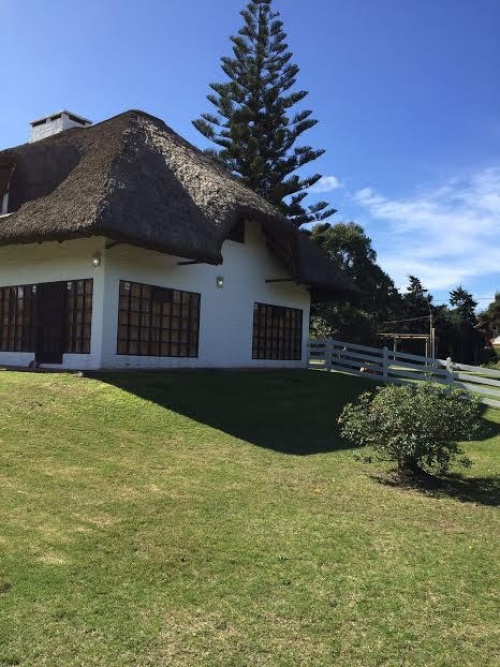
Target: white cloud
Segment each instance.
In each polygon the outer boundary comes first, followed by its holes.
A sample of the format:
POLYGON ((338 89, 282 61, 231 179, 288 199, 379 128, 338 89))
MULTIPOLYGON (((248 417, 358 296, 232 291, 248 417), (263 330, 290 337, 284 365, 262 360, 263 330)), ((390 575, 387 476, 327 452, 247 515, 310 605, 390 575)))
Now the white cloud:
MULTIPOLYGON (((365 188, 355 193, 354 199, 373 219, 385 222, 384 233, 384 247, 379 248, 379 262, 400 287, 406 284, 408 274, 416 274, 429 289, 449 289, 468 280, 490 274, 491 280, 500 282, 500 167, 481 170, 466 177, 456 178, 438 187, 420 191, 406 199, 392 199, 381 194, 372 188, 365 188)), ((377 247, 377 237, 373 235, 377 247)))
POLYGON ((327 193, 337 189, 341 188, 342 186, 338 178, 332 175, 323 177, 308 191, 311 193, 327 193))

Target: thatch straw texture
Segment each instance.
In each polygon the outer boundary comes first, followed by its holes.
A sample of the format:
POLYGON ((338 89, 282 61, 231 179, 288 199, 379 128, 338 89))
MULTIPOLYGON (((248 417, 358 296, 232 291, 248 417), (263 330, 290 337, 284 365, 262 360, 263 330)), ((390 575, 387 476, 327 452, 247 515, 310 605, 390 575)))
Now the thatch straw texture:
POLYGON ((339 273, 324 253, 286 221, 275 208, 235 179, 220 165, 180 137, 160 120, 140 111, 130 111, 88 128, 69 130, 32 144, 27 144, 0 152, 0 174, 16 166, 10 183, 9 208, 13 215, 2 219, 0 226, 0 245, 38 242, 97 236, 102 236, 186 258, 214 264, 222 263, 221 247, 233 227, 243 218, 259 221, 269 235, 284 242, 294 249, 288 266, 299 282, 331 292, 344 295, 355 289, 339 273))

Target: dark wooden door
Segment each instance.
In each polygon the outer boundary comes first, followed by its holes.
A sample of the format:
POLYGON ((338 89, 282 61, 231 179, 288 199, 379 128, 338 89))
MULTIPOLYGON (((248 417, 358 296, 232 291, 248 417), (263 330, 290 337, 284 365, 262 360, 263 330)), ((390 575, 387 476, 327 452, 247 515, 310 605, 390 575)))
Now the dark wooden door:
POLYGON ((37 309, 36 362, 45 363, 62 364, 63 356, 66 334, 66 283, 62 282, 38 284, 36 293, 37 309))

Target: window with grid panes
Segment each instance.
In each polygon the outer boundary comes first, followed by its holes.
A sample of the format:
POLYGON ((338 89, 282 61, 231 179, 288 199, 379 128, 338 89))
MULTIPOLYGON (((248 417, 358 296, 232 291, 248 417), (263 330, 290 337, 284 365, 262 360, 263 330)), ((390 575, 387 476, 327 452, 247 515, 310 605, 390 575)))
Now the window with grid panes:
POLYGON ((284 360, 300 360, 302 356, 302 330, 303 314, 302 310, 259 303, 254 304, 252 359, 284 360))
MULTIPOLYGON (((34 352, 36 347, 36 311, 37 285, 26 285, 0 288, 0 351, 34 352)), ((66 316, 66 339, 64 351, 68 353, 90 354, 93 280, 67 281, 66 316)))
POLYGON ((15 352, 34 352, 34 331, 35 309, 36 286, 32 285, 0 287, 0 351, 15 352))
POLYGON ((93 279, 87 279, 67 282, 66 287, 67 287, 66 336, 65 353, 89 354, 91 347, 92 294, 93 292, 93 279))
POLYGON ((200 294, 143 284, 121 281, 120 286, 117 354, 128 355, 174 357, 198 357, 200 294))

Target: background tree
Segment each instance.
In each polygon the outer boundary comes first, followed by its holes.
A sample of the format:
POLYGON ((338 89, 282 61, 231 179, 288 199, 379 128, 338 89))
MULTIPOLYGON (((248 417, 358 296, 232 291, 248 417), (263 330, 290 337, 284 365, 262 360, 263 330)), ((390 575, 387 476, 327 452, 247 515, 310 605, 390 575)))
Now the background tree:
POLYGON ((478 314, 477 318, 478 322, 478 330, 483 337, 482 359, 484 362, 493 360, 498 361, 498 348, 492 344, 494 339, 497 337, 500 330, 500 292, 496 292, 493 301, 485 310, 478 314))
POLYGON ((363 293, 363 297, 355 303, 342 301, 314 304, 312 310, 312 333, 318 337, 337 337, 366 344, 379 342, 378 335, 381 331, 386 320, 396 317, 401 310, 402 304, 401 298, 392 280, 380 267, 376 262, 377 256, 371 241, 360 225, 351 222, 332 225, 325 223, 315 225, 310 232, 311 239, 323 248, 338 267, 363 293))
POLYGON ((403 296, 404 306, 404 312, 407 322, 403 322, 405 330, 422 333, 429 333, 431 306, 433 298, 431 294, 423 286, 420 280, 416 276, 408 275, 408 285, 406 291, 403 296))
MULTIPOLYGON (((356 302, 338 301, 312 304, 311 334, 318 338, 332 337, 368 345, 381 345, 379 333, 418 333, 429 334, 431 319, 436 330, 436 356, 440 358, 452 357, 457 362, 476 364, 484 360, 484 334, 478 330, 475 308, 477 304, 471 293, 460 286, 450 292, 450 304, 435 305, 432 296, 417 276, 408 275, 408 285, 404 293, 400 294, 392 280, 377 264, 377 256, 371 241, 360 225, 352 222, 333 225, 326 223, 316 224, 307 234, 325 250, 343 273, 363 291, 364 297, 356 302)), ((482 317, 485 322, 500 322, 500 292, 498 297, 482 317)), ((424 354, 424 343, 417 340, 398 343, 398 350, 417 354, 424 354)))
POLYGON ((223 83, 210 83, 212 92, 206 97, 215 108, 215 113, 206 113, 193 122, 196 129, 219 147, 211 152, 236 176, 252 189, 277 207, 297 226, 315 220, 324 220, 335 212, 325 201, 306 207, 304 203, 308 189, 322 177, 319 173, 305 178, 295 172, 323 155, 324 150, 315 150, 309 146, 294 146, 300 136, 317 123, 310 110, 291 112, 308 94, 304 90, 294 91, 299 67, 291 62, 292 54, 289 50, 279 13, 272 10, 272 0, 252 0, 241 13, 244 23, 236 35, 230 38, 233 45, 233 57, 221 57, 222 69, 228 80, 223 83))
POLYGON ((454 307, 454 311, 458 322, 463 328, 467 328, 474 327, 477 323, 477 319, 475 313, 475 309, 477 306, 477 302, 473 299, 473 295, 461 286, 459 286, 450 292, 450 305, 454 307))
MULTIPOLYGON (((475 308, 477 304, 474 300, 472 294, 460 286, 450 292, 449 304, 434 305, 432 296, 422 285, 421 281, 416 276, 409 276, 409 283, 403 298, 405 306, 405 318, 399 325, 399 331, 410 332, 429 333, 431 312, 434 326, 436 330, 436 356, 440 358, 450 357, 459 362, 466 363, 479 363, 481 359, 481 350, 483 339, 476 327, 477 321, 475 314, 475 308)), ((417 344, 408 343, 404 350, 420 354, 421 350, 417 344)))
POLYGON ((478 316, 478 321, 480 326, 494 330, 500 330, 500 292, 496 292, 494 300, 487 308, 485 311, 481 312, 478 316))
POLYGON ((456 334, 456 322, 450 309, 447 304, 441 304, 437 306, 432 306, 434 315, 434 324, 436 331, 436 357, 443 359, 450 357, 457 360, 455 353, 457 332, 456 334))
POLYGON ((450 312, 454 327, 454 338, 452 342, 453 354, 453 358, 464 363, 474 364, 481 362, 481 348, 484 348, 484 336, 477 330, 477 319, 475 314, 475 310, 477 303, 473 298, 472 294, 466 290, 461 285, 450 292, 450 304, 453 308, 450 312))
MULTIPOLYGON (((423 286, 419 278, 410 274, 408 277, 408 285, 405 292, 401 295, 401 304, 393 321, 388 322, 385 329, 395 333, 408 333, 429 334, 430 328, 430 317, 432 297, 427 290, 423 286)), ((425 350, 425 346, 423 340, 403 340, 398 343, 398 349, 403 352, 418 354, 423 354, 425 350)))
MULTIPOLYGON (((449 356, 456 361, 464 363, 479 363, 480 357, 481 338, 476 329, 477 322, 475 312, 476 303, 470 293, 460 286, 450 292, 450 304, 452 308, 445 304, 435 305, 432 296, 417 277, 410 275, 407 289, 403 296, 405 317, 398 326, 400 332, 429 333, 431 314, 436 333, 436 357, 445 358, 449 356)), ((416 342, 405 344, 405 351, 421 354, 421 345, 416 342)))

